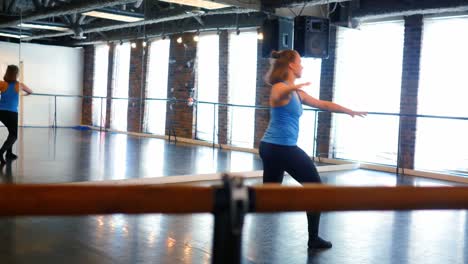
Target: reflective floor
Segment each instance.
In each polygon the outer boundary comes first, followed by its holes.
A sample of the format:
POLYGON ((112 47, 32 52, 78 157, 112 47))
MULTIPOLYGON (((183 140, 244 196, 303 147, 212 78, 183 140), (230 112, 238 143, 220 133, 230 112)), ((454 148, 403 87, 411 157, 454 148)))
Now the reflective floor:
MULTIPOLYGON (((333 248, 325 251, 308 252, 306 248, 306 218, 304 213, 252 214, 247 216, 243 234, 243 263, 402 263, 406 264, 435 263, 468 263, 468 217, 466 211, 430 211, 390 212, 336 212, 323 214, 320 234, 333 242, 333 248)), ((213 219, 210 214, 178 215, 167 215, 155 214, 135 216, 123 215, 76 217, 28 217, 0 219, 0 263, 211 263, 213 219)), ((240 154, 239 162, 233 162, 234 152, 206 150, 202 147, 169 145, 163 142, 154 143, 151 139, 141 139, 115 134, 101 134, 92 131, 58 130, 56 139, 51 140, 47 130, 25 129, 18 146, 23 158, 12 164, 10 178, 11 182, 61 182, 136 177, 150 177, 211 172, 227 168, 238 171, 261 168, 258 158, 252 154, 240 154), (223 161, 218 164, 209 160, 223 161), (94 147, 98 150, 86 150, 94 147), (119 172, 118 168, 126 168, 119 172), (96 173, 93 177, 86 176, 96 173)), ((397 177, 393 174, 364 170, 327 172, 321 175, 324 183, 336 185, 369 186, 375 185, 382 186, 410 185, 425 186, 452 185, 445 182, 409 177, 397 177)), ((292 178, 286 177, 285 185, 298 185, 292 178)), ((249 180, 247 184, 259 184, 259 180, 249 180)))
MULTIPOLYGON (((15 151, 19 154, 19 159, 11 164, 11 168, 4 168, 2 172, 4 181, 11 181, 15 183, 47 183, 114 180, 208 173, 261 170, 261 161, 258 156, 243 152, 214 149, 210 147, 198 147, 190 145, 168 143, 160 139, 129 136, 118 133, 102 133, 90 130, 83 131, 72 129, 59 129, 55 130, 44 128, 25 128, 20 130, 19 140, 15 147, 15 151)), ((2 128, 0 132, 0 140, 4 140, 7 134, 6 129, 2 128)))

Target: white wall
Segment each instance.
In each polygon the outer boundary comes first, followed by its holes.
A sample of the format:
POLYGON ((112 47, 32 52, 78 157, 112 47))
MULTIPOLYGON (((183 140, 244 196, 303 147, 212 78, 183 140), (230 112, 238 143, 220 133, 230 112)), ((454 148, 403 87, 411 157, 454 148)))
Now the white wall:
MULTIPOLYGON (((21 45, 12 43, 0 42, 0 77, 3 77, 7 64, 14 64, 19 65, 19 57, 21 52, 21 61, 23 61, 22 73, 24 78, 23 80, 35 93, 42 94, 71 95, 82 95, 83 75, 83 50, 80 48, 73 48, 23 43, 21 45)), ((24 126, 52 126, 54 118, 54 98, 35 95, 23 97, 23 104, 20 108, 20 121, 22 116, 24 126)), ((60 126, 75 126, 80 124, 81 116, 81 98, 65 98, 57 97, 57 124, 60 126)))

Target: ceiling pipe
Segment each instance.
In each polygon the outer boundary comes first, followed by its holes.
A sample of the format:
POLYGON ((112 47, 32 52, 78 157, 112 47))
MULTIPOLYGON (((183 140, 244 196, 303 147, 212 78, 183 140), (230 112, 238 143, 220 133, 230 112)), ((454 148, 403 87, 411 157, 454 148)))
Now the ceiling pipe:
POLYGON ((14 27, 23 22, 29 22, 48 18, 53 17, 86 12, 91 10, 118 5, 130 3, 133 3, 137 0, 94 0, 92 1, 87 1, 83 2, 81 1, 67 4, 67 5, 60 6, 48 8, 28 15, 23 16, 21 20, 19 18, 1 23, 0 24, 0 28, 10 27, 14 27))
POLYGON ((134 5, 135 8, 139 8, 143 2, 143 0, 138 0, 134 5))
MULTIPOLYGON (((158 18, 144 20, 136 22, 128 23, 124 23, 105 26, 101 26, 88 28, 84 28, 83 31, 84 34, 89 33, 108 31, 126 28, 136 27, 141 26, 154 24, 188 18, 192 18, 198 16, 224 15, 229 14, 243 14, 256 12, 255 10, 241 9, 236 8, 230 9, 219 10, 209 11, 205 13, 193 12, 189 12, 189 9, 183 8, 186 10, 175 10, 171 13, 177 12, 177 13, 163 17, 157 16, 158 18)), ((60 37, 74 34, 73 30, 72 31, 64 32, 48 34, 33 36, 22 39, 22 40, 27 41, 38 39, 47 38, 60 37)))

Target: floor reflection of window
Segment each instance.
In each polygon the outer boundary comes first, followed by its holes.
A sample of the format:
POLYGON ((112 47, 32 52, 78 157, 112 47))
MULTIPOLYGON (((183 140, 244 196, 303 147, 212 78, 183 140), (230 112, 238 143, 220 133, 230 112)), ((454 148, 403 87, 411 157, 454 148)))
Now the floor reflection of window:
POLYGON ((217 171, 218 161, 218 151, 216 151, 210 148, 205 147, 201 147, 196 149, 195 160, 196 158, 196 173, 199 174, 214 173, 217 171))
MULTIPOLYGON (((363 110, 377 112, 385 112, 398 113, 400 109, 400 98, 404 34, 404 25, 403 21, 367 24, 361 26, 359 30, 343 28, 338 28, 335 75, 335 85, 334 102, 355 110, 363 110)), ((369 116, 365 118, 352 118, 343 114, 334 114, 334 134, 332 147, 335 157, 391 165, 396 165, 396 160, 398 136, 398 118, 381 116, 369 116)))
MULTIPOLYGON (((93 96, 106 97, 107 95, 108 73, 108 66, 109 46, 105 44, 95 46, 94 70, 93 83, 93 96)), ((106 99, 93 99, 92 102, 93 103, 92 110, 92 122, 93 126, 104 126, 105 122, 106 104, 106 99)))
MULTIPOLYGON (((129 42, 116 45, 115 50, 114 59, 113 84, 112 96, 120 98, 128 98, 129 81, 130 67, 130 59, 131 47, 129 42)), ((111 128, 116 130, 123 131, 127 131, 127 119, 128 99, 112 99, 112 107, 111 128)))
MULTIPOLYGON (((208 34, 202 34, 199 38, 197 46, 197 71, 196 86, 197 100, 207 102, 218 102, 219 86, 219 36, 215 33, 208 34)), ((218 124, 217 111, 218 107, 211 104, 198 103, 197 108, 196 137, 199 139, 209 141, 217 141, 217 137, 216 137, 218 124)))
MULTIPOLYGON (((466 106, 466 98, 468 98, 468 76, 466 72, 468 65, 468 54, 466 50, 468 43, 468 36, 466 32, 468 25, 468 17, 456 17, 458 18, 432 19, 425 19, 423 31, 418 102, 418 114, 449 116, 468 117, 468 110, 466 106)), ((415 159, 415 167, 421 169, 443 171, 448 171, 468 174, 468 168, 468 121, 426 118, 418 118, 416 134, 415 159)))
MULTIPOLYGON (((151 42, 149 54, 149 62, 147 82, 147 98, 152 98, 163 99, 167 98, 168 71, 169 63, 170 39, 161 40, 163 39, 159 39, 151 42)), ((149 133, 160 135, 165 135, 166 111, 167 102, 160 100, 147 100, 145 106, 146 106, 145 117, 145 125, 146 123, 145 131, 149 133)))
POLYGON ((254 167, 253 164, 253 155, 250 153, 243 152, 231 151, 230 156, 230 172, 239 172, 252 171, 254 167))
POLYGON ((142 153, 145 153, 141 160, 140 165, 143 170, 143 174, 147 177, 159 177, 165 175, 165 162, 166 158, 165 149, 166 142, 161 139, 148 139, 144 145, 142 153))
MULTIPOLYGON (((296 80, 297 84, 301 83, 310 82, 311 85, 302 89, 311 96, 315 98, 319 99, 320 91, 321 59, 307 58, 302 58, 302 64, 303 68, 302 77, 296 80)), ((304 109, 303 114, 300 119, 300 128, 298 142, 298 146, 302 148, 307 154, 311 156, 313 155, 315 141, 314 136, 316 129, 316 111, 308 111, 305 109, 309 109, 312 107, 303 106, 304 109)))
MULTIPOLYGON (((127 176, 127 146, 128 136, 123 134, 116 134, 118 133, 112 135, 111 142, 109 145, 113 146, 112 153, 108 154, 111 160, 111 165, 109 169, 110 173, 110 180, 125 179, 127 176)), ((136 174, 135 177, 139 177, 136 174)))
POLYGON ((253 108, 235 107, 229 107, 229 118, 228 131, 230 144, 235 146, 253 148, 254 136, 255 108, 254 110, 256 95, 257 61, 257 48, 258 40, 256 31, 249 31, 238 34, 234 32, 229 33, 229 63, 228 67, 229 99, 229 104, 249 105, 253 108))

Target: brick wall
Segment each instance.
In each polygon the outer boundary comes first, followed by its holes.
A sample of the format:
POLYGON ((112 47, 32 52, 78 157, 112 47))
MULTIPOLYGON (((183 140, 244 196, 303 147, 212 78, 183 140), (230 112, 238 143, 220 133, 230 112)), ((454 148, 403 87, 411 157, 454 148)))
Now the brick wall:
MULTIPOLYGON (((94 46, 85 46, 84 51, 84 60, 83 83, 83 96, 92 96, 93 94, 94 65, 95 50, 94 46)), ((82 102, 82 106, 81 125, 92 125, 92 98, 84 98, 82 102)))
MULTIPOLYGON (((419 83, 419 76, 421 49, 423 18, 420 14, 413 16, 405 17, 405 35, 404 40, 403 63, 402 86, 401 90, 400 111, 401 114, 409 114, 413 115, 417 114, 418 91, 419 83)), ((400 120, 400 142, 399 149, 400 157, 399 162, 401 167, 410 169, 414 169, 415 139, 416 141, 416 118, 412 117, 402 117, 400 120)))
MULTIPOLYGON (((196 43, 193 39, 194 33, 186 33, 179 35, 175 35, 171 36, 170 53, 169 78, 168 83, 168 98, 172 98, 174 97, 179 100, 187 100, 190 96, 190 89, 194 87, 195 76, 194 69, 194 64, 196 56, 196 43), (176 40, 179 36, 183 38, 183 43, 179 44, 176 40)), ((166 128, 170 129, 172 127, 176 135, 185 138, 194 138, 194 132, 193 126, 194 122, 194 108, 187 105, 187 102, 179 102, 172 105, 168 103, 166 123, 166 128)))
POLYGON ((148 55, 147 48, 143 46, 143 40, 134 41, 136 48, 131 48, 130 63, 129 94, 129 98, 135 98, 135 100, 129 100, 128 105, 127 130, 131 132, 143 132, 143 124, 145 104, 144 99, 145 95, 146 73, 146 68, 148 59, 148 55), (137 98, 142 100, 136 100, 137 98))
MULTIPOLYGON (((227 30, 220 31, 219 40, 219 94, 218 103, 228 103, 229 90, 228 89, 228 76, 229 54, 229 45, 228 41, 229 39, 229 35, 227 30)), ((218 112, 218 144, 227 144, 228 130, 228 108, 224 106, 220 106, 218 112)))
MULTIPOLYGON (((337 29, 333 25, 330 29, 329 48, 329 57, 322 60, 321 71, 320 96, 320 100, 333 101, 334 87, 335 59, 336 51, 336 37, 337 29)), ((330 141, 331 137, 332 121, 332 114, 328 112, 319 112, 318 116, 317 127, 317 143, 315 156, 326 157, 331 157, 330 141)))

